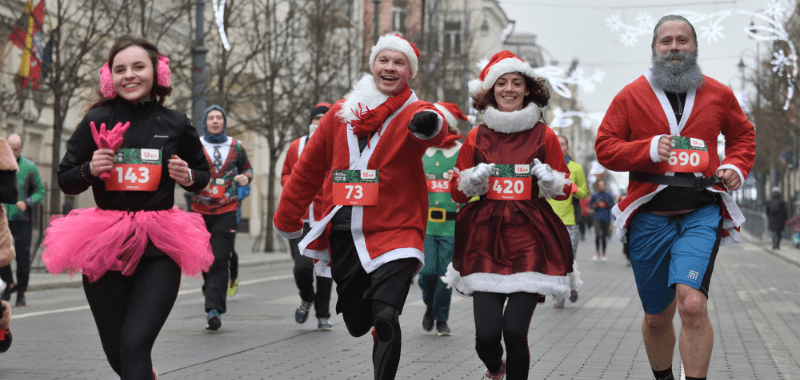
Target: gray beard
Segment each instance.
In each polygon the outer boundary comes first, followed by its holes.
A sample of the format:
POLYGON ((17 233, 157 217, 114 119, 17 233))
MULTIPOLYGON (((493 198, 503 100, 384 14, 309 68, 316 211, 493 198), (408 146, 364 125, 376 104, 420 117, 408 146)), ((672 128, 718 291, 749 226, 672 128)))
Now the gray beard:
POLYGON ((668 92, 681 93, 685 93, 692 89, 698 88, 702 84, 703 78, 703 74, 697 63, 697 53, 688 54, 677 52, 668 53, 662 56, 654 51, 652 59, 653 65, 651 69, 652 79, 654 86, 668 92), (683 61, 679 63, 672 63, 667 61, 677 56, 683 58, 683 61))

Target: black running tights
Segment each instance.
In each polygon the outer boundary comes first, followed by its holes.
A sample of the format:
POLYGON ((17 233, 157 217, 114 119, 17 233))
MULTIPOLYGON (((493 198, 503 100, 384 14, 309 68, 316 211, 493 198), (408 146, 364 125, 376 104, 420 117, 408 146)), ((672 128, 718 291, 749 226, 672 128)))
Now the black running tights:
POLYGON ((490 371, 494 373, 500 370, 502 364, 503 348, 501 344, 501 337, 505 343, 506 351, 506 380, 523 380, 528 379, 530 363, 530 356, 527 337, 532 316, 538 301, 538 294, 524 292, 508 294, 480 292, 474 292, 473 297, 473 303, 476 334, 476 350, 479 357, 490 371), (504 304, 507 298, 508 301, 504 312, 504 304))
POLYGON ((121 380, 153 380, 151 352, 156 339, 168 316, 178 295, 181 277, 180 269, 172 259, 160 252, 152 252, 155 248, 149 245, 135 272, 130 276, 123 276, 119 271, 110 271, 91 284, 85 275, 83 279, 84 290, 98 329, 102 345, 108 361, 114 371, 119 375, 121 380))
POLYGON ((371 315, 356 313, 343 313, 343 318, 350 334, 355 337, 363 336, 374 326, 373 360, 375 380, 391 380, 395 378, 401 354, 401 331, 399 321, 400 310, 390 304, 376 300, 372 300, 372 311, 371 315))

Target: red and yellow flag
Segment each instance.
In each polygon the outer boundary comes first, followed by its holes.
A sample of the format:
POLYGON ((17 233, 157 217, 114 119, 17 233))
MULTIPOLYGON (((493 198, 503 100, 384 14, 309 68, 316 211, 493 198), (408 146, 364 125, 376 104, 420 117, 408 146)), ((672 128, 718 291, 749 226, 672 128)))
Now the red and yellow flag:
POLYGON ((41 59, 37 51, 36 47, 41 45, 42 37, 41 27, 42 27, 45 10, 45 0, 41 0, 34 9, 33 4, 33 0, 28 0, 23 17, 18 24, 14 26, 13 30, 9 37, 11 42, 22 50, 21 62, 18 73, 21 88, 26 88, 30 85, 35 89, 39 89, 39 82, 42 76, 41 59))

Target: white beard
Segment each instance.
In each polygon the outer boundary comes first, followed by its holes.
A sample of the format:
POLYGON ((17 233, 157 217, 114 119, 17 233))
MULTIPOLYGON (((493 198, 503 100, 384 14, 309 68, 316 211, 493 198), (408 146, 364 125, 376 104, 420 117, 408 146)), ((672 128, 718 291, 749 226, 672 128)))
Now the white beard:
POLYGON ((316 129, 317 129, 318 125, 312 124, 310 124, 308 129, 309 133, 308 132, 309 137, 313 134, 316 129))
POLYGON ((381 93, 376 87, 373 76, 369 74, 365 74, 362 78, 357 81, 350 93, 345 96, 345 100, 342 104, 341 109, 337 116, 346 123, 358 118, 353 111, 360 112, 367 112, 368 109, 373 109, 384 103, 390 97, 381 93))

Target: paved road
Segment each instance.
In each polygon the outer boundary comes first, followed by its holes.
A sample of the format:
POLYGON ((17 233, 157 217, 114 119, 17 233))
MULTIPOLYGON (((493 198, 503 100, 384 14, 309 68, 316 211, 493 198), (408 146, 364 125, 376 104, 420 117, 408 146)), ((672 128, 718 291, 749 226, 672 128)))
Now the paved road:
MULTIPOLYGON (((163 380, 178 379, 372 379, 371 337, 353 338, 348 335, 340 317, 333 316, 333 331, 319 332, 312 318, 301 326, 293 321, 293 311, 299 301, 291 274, 291 264, 287 253, 270 254, 243 252, 239 294, 229 300, 228 313, 223 316, 223 329, 214 333, 206 331, 199 279, 185 279, 178 301, 153 350, 154 364, 163 380)), ((800 379, 800 265, 766 249, 765 243, 751 241, 721 249, 713 275, 709 308, 716 335, 709 379, 800 379)), ((553 309, 551 299, 536 309, 529 334, 531 361, 530 379, 652 379, 641 339, 642 313, 631 274, 617 241, 608 244, 608 262, 592 261, 593 236, 589 234, 579 247, 578 264, 585 284, 576 303, 568 303, 564 309, 553 309)), ((11 350, 0 357, 0 379, 108 379, 115 378, 103 355, 95 327, 77 280, 34 273, 26 307, 14 308, 12 327, 15 340, 11 350)), ((484 369, 475 352, 471 299, 454 295, 449 322, 454 336, 444 338, 422 331, 420 323, 424 308, 417 285, 413 287, 402 316, 403 352, 397 379, 479 379, 484 369)), ((783 253, 800 253, 786 244, 783 253)), ((676 351, 674 368, 680 369, 680 358, 676 351)), ((250 242, 238 243, 240 250, 250 242)))

